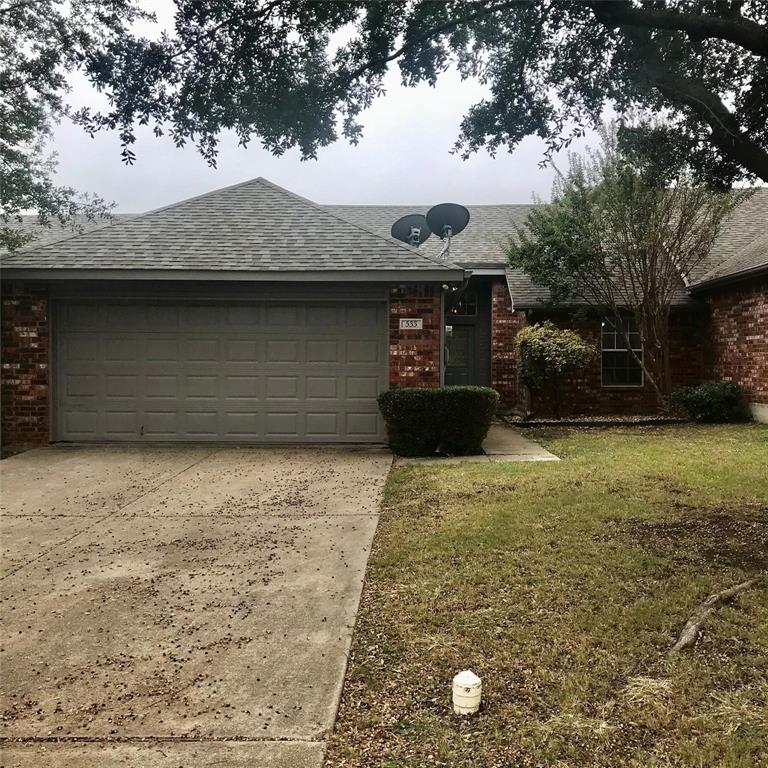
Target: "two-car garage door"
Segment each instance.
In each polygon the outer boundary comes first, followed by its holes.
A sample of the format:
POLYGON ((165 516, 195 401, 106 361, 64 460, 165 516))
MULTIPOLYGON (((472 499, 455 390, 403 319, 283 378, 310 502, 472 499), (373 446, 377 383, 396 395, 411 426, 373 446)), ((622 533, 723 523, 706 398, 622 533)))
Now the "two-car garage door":
POLYGON ((302 301, 254 301, 246 303, 100 303, 70 301, 60 304, 56 321, 55 436, 58 440, 288 442, 376 442, 384 438, 375 396, 387 386, 386 304, 382 302, 302 301))

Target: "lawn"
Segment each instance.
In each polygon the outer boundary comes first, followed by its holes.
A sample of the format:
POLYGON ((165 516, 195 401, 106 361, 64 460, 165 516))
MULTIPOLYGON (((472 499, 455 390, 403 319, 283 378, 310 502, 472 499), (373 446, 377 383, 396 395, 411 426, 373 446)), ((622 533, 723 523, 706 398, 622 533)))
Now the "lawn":
POLYGON ((563 462, 402 466, 392 470, 371 558, 337 725, 329 746, 326 766, 556 766, 561 767, 768 766, 768 586, 765 581, 710 617, 696 646, 674 659, 666 656, 690 614, 707 595, 738 583, 768 567, 768 428, 755 426, 679 427, 542 431, 529 434, 562 458, 563 462), (483 678, 484 705, 480 715, 461 719, 450 712, 451 676, 468 666, 483 678))

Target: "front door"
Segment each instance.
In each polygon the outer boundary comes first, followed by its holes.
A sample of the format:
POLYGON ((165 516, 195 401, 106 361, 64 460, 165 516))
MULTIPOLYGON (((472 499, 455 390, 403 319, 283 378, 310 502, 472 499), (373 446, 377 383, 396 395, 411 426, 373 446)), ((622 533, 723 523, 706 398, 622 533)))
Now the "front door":
POLYGON ((474 366, 475 356, 474 347, 475 329, 474 325, 453 325, 451 331, 446 334, 445 363, 445 374, 444 379, 445 385, 466 385, 474 382, 474 366))

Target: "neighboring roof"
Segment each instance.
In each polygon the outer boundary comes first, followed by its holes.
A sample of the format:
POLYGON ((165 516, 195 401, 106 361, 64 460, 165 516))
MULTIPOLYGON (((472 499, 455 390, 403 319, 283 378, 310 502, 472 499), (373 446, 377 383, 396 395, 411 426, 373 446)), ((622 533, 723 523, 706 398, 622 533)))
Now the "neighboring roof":
POLYGON ((758 267, 768 262, 768 250, 761 244, 768 236, 768 187, 757 187, 747 200, 737 207, 730 217, 724 223, 722 229, 709 255, 691 274, 691 287, 693 287, 758 267))
MULTIPOLYGON (((450 261, 465 267, 505 269, 507 261, 503 248, 509 237, 514 234, 515 227, 523 224, 534 204, 469 206, 470 220, 465 230, 451 240, 450 261)), ((401 217, 411 213, 425 214, 431 206, 425 205, 403 206, 346 206, 330 205, 323 208, 349 221, 367 228, 382 236, 389 237, 392 224, 401 217)), ((419 251, 437 257, 443 245, 439 237, 433 235, 419 247, 419 251)))
POLYGON ((125 273, 209 273, 279 275, 317 275, 321 273, 365 273, 364 280, 374 273, 430 273, 429 279, 462 279, 462 270, 389 237, 383 237, 359 225, 352 225, 332 212, 281 188, 262 178, 222 189, 78 235, 3 256, 3 267, 5 272, 46 270, 47 275, 86 271, 125 273))

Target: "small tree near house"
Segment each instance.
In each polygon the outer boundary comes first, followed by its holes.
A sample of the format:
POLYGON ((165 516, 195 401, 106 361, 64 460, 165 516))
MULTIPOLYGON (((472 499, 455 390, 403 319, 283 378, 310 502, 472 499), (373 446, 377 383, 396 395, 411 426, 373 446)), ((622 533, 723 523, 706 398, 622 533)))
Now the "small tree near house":
POLYGON ((561 412, 561 388, 564 381, 586 367, 596 355, 596 348, 571 330, 557 328, 551 321, 522 328, 515 337, 515 347, 520 378, 531 394, 531 401, 533 396, 545 392, 551 393, 556 414, 559 418, 561 412))
POLYGON ((644 153, 642 143, 633 147, 618 143, 616 125, 603 127, 601 149, 569 157, 569 170, 555 182, 552 204, 534 208, 507 247, 511 265, 525 269, 535 283, 548 287, 553 304, 574 300, 599 310, 613 327, 655 391, 662 411, 670 408, 671 388, 669 321, 673 300, 692 272, 705 260, 726 216, 750 193, 715 191, 694 183, 687 166, 672 167, 668 155, 644 153), (627 317, 633 318, 640 336, 642 353, 631 340, 627 317))

